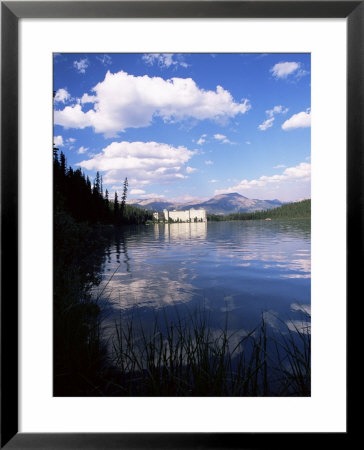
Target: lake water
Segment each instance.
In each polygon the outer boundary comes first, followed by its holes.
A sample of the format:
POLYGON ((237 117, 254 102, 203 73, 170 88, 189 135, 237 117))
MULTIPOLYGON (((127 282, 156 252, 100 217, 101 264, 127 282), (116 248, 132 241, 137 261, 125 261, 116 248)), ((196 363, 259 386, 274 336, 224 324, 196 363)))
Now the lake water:
POLYGON ((111 328, 114 321, 123 316, 137 313, 141 323, 148 325, 158 311, 171 318, 175 317, 176 309, 182 316, 201 308, 209 312, 212 327, 220 328, 228 318, 229 330, 250 330, 257 326, 263 315, 269 327, 278 328, 285 323, 294 331, 295 324, 308 323, 301 310, 310 311, 311 258, 310 251, 310 219, 297 220, 245 221, 161 224, 126 228, 117 232, 106 253, 106 259, 103 270, 103 280, 97 289, 97 295, 101 298, 104 310, 105 321, 111 328))

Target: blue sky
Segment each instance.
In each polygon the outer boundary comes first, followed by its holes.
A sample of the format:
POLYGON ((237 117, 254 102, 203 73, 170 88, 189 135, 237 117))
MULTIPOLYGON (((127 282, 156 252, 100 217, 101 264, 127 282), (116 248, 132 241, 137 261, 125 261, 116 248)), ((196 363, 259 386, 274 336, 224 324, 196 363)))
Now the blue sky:
POLYGON ((129 186, 128 200, 139 198, 159 198, 178 201, 206 199, 222 193, 237 192, 249 198, 294 201, 310 197, 310 181, 311 71, 309 54, 67 54, 54 54, 54 144, 65 153, 68 164, 76 168, 80 167, 93 180, 97 170, 102 176, 104 185, 113 197, 114 190, 121 192, 124 179, 128 176, 129 186))

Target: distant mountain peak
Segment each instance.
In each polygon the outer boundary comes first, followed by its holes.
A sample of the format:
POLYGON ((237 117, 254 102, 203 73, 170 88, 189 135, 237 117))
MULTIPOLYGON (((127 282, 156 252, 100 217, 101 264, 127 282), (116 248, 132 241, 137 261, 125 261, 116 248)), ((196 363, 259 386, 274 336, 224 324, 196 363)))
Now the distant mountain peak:
POLYGON ((210 214, 222 214, 222 215, 239 212, 254 212, 252 211, 271 209, 283 204, 278 200, 268 200, 250 199, 236 192, 234 193, 230 193, 220 194, 213 197, 206 201, 197 201, 182 203, 173 202, 160 198, 135 200, 130 204, 153 211, 161 211, 166 208, 171 210, 175 209, 180 210, 185 210, 192 207, 196 209, 203 208, 210 214))
POLYGON ((236 192, 233 193, 227 193, 219 194, 213 197, 213 199, 217 199, 229 197, 234 197, 247 199, 245 198, 248 198, 236 192))

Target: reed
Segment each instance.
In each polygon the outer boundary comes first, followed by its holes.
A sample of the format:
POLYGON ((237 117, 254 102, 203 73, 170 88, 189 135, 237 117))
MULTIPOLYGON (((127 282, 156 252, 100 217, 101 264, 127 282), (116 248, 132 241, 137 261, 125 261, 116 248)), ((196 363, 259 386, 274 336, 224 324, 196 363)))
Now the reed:
POLYGON ((293 322, 280 322, 282 326, 277 330, 271 330, 262 316, 261 322, 252 330, 242 336, 238 331, 229 331, 227 315, 223 328, 217 330, 211 326, 209 313, 204 310, 188 311, 182 317, 176 308, 176 320, 169 319, 164 310, 155 315, 153 324, 146 329, 136 311, 127 318, 115 322, 115 331, 112 341, 111 362, 114 368, 120 395, 165 396, 310 396, 310 331, 302 322, 302 327, 293 322))

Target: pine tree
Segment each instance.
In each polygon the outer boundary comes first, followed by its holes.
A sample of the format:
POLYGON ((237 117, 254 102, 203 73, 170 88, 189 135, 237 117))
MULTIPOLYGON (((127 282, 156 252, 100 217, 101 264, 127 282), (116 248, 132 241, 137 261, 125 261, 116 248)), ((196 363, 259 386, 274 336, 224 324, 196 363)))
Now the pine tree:
POLYGON ((60 157, 60 163, 61 171, 62 175, 66 175, 67 168, 66 165, 66 160, 65 156, 63 152, 61 152, 60 157))
POLYGON ((98 171, 97 170, 96 179, 94 181, 93 193, 97 196, 100 194, 100 175, 98 171))
POLYGON ((117 224, 119 220, 119 207, 117 191, 115 191, 114 204, 114 220, 115 224, 117 224))
POLYGON ((58 153, 57 153, 59 150, 60 149, 56 147, 54 143, 53 146, 53 155, 54 161, 57 161, 58 163, 58 153))
POLYGON ((125 207, 127 195, 128 186, 128 182, 127 178, 125 178, 123 188, 123 192, 121 200, 121 206, 120 211, 121 209, 121 215, 123 216, 125 211, 125 207))

